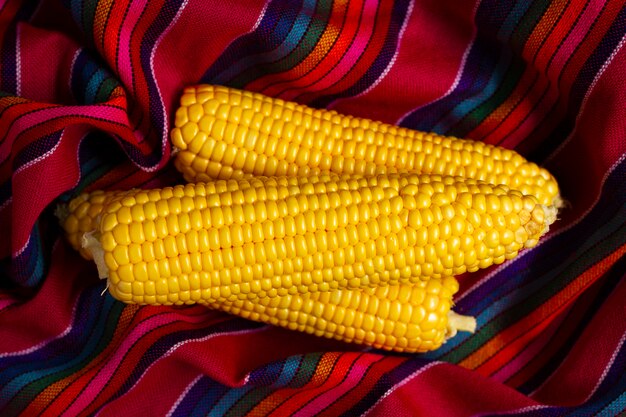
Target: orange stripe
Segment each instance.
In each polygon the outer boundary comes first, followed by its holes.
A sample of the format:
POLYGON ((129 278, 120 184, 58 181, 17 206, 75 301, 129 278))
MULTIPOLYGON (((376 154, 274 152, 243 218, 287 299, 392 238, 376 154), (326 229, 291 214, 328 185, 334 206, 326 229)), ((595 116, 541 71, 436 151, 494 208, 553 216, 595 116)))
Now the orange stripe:
MULTIPOLYGON (((509 114, 522 100, 528 93, 529 85, 542 83, 532 83, 537 74, 537 65, 528 65, 521 78, 517 83, 511 94, 497 107, 473 130, 466 136, 478 139, 488 134, 498 126, 499 122, 509 114)), ((530 62, 533 52, 538 51, 537 57, 541 51, 550 51, 550 56, 556 51, 552 48, 549 49, 545 46, 559 46, 554 40, 551 44, 547 40, 551 38, 554 33, 554 27, 560 23, 559 18, 570 2, 563 0, 559 0, 551 4, 542 18, 529 37, 522 52, 526 62, 530 62)), ((583 2, 572 2, 570 9, 578 7, 583 2)), ((525 104, 524 109, 529 110, 533 108, 525 104)), ((537 99, 536 95, 530 95, 530 99, 537 99)), ((576 9, 573 13, 580 12, 576 9)))
POLYGON ((95 12, 93 26, 94 42, 99 51, 104 54, 104 51, 102 46, 104 41, 103 41, 105 29, 109 12, 113 4, 113 0, 99 0, 95 12))
POLYGON ((611 267, 626 251, 626 243, 601 261, 590 268, 523 319, 502 331, 479 349, 462 361, 460 365, 467 368, 476 370, 485 375, 490 375, 503 363, 507 362, 519 352, 525 345, 525 340, 533 337, 525 334, 535 332, 535 327, 543 328, 549 324, 550 319, 573 303, 579 295, 611 267))
MULTIPOLYGON (((22 415, 38 415, 44 411, 50 403, 54 402, 60 394, 67 390, 69 386, 89 373, 95 374, 102 368, 103 364, 111 354, 113 350, 117 349, 127 332, 136 313, 140 307, 136 305, 129 305, 124 310, 121 315, 117 326, 112 338, 109 342, 104 350, 97 356, 93 358, 89 363, 67 377, 51 384, 38 394, 24 411, 22 415)), ((81 395, 82 390, 85 386, 73 387, 74 396, 81 395)), ((85 385, 89 383, 89 378, 85 385)))
POLYGON ((347 0, 342 0, 334 3, 330 15, 328 22, 314 49, 299 64, 285 72, 269 75, 258 79, 249 84, 246 88, 255 91, 263 92, 268 95, 272 96, 276 94, 281 85, 302 78, 328 56, 328 52, 332 49, 340 33, 340 28, 345 14, 347 10, 347 0), (261 91, 267 88, 267 91, 261 91))

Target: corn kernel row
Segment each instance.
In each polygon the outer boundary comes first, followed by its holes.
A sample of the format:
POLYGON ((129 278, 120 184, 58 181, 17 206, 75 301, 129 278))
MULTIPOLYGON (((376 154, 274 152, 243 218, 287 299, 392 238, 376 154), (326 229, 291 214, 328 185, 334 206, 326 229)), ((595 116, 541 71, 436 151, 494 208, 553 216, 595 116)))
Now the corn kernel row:
POLYGON ((339 114, 333 110, 316 109, 250 92, 219 86, 201 85, 187 88, 181 98, 181 104, 176 113, 175 126, 171 133, 172 142, 177 149, 175 164, 188 181, 207 181, 211 179, 243 178, 251 175, 274 176, 307 176, 329 171, 342 174, 372 175, 405 171, 479 179, 489 183, 506 185, 526 195, 533 195, 544 205, 560 205, 557 182, 548 172, 511 150, 478 142, 416 131, 370 120, 339 114))
MULTIPOLYGON (((370 286, 452 275, 485 267, 515 256, 520 249, 534 245, 553 219, 551 210, 537 203, 534 198, 504 187, 479 184, 471 188, 464 182, 423 180, 417 175, 395 176, 361 179, 375 185, 357 190, 360 199, 357 207, 349 198, 329 198, 328 188, 335 189, 355 183, 337 175, 310 179, 325 183, 324 193, 302 194, 302 187, 293 183, 312 184, 304 179, 257 178, 254 183, 278 184, 281 180, 291 185, 276 186, 276 192, 261 193, 266 200, 258 202, 232 198, 239 189, 219 194, 207 193, 207 188, 226 187, 226 181, 210 184, 191 184, 150 191, 134 190, 111 197, 100 215, 99 238, 109 272, 110 290, 120 299, 141 303, 188 303, 202 300, 250 298, 329 290, 336 288, 370 286), (436 204, 427 199, 428 195, 439 196, 436 204), (267 199, 289 194, 287 198, 276 200, 267 199)), ((241 185, 248 186, 253 182, 245 181, 241 185)))

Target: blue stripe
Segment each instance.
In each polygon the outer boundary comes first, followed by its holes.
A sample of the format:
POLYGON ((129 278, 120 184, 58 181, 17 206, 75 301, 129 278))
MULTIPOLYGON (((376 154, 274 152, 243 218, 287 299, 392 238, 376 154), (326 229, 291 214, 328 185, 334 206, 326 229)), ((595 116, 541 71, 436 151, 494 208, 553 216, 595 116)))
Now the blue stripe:
POLYGON ((103 81, 108 77, 108 73, 103 69, 98 69, 92 76, 87 84, 85 93, 85 104, 92 104, 96 102, 96 97, 100 86, 103 81))
POLYGON ((226 84, 238 74, 243 72, 257 65, 275 61, 285 57, 295 49, 304 35, 311 21, 315 10, 316 4, 316 0, 305 0, 301 10, 297 15, 295 21, 292 21, 288 15, 281 19, 276 27, 272 39, 281 42, 276 48, 264 54, 256 54, 247 56, 242 59, 233 65, 228 67, 213 80, 218 84, 226 84))
POLYGON ((286 359, 281 373, 273 385, 279 387, 286 386, 293 379, 297 372, 299 367, 303 356, 298 355, 296 356, 291 356, 286 359))
POLYGON ((234 388, 229 391, 217 402, 208 415, 211 416, 222 416, 229 411, 232 406, 242 397, 246 394, 255 388, 247 385, 246 387, 242 387, 234 388))
MULTIPOLYGON (((94 351, 102 348, 101 341, 111 309, 116 303, 111 296, 101 297, 91 290, 92 303, 94 304, 95 295, 104 300, 102 308, 94 308, 94 305, 81 305, 79 311, 87 314, 86 321, 81 321, 82 317, 77 317, 69 334, 29 354, 15 357, 13 362, 19 362, 0 373, 0 380, 5 382, 0 393, 0 407, 4 407, 16 395, 29 384, 39 379, 61 371, 65 372, 76 366, 81 366, 83 361, 93 355, 94 351), (72 351, 77 345, 81 350, 78 355, 72 351), (85 329, 91 329, 92 332, 84 332, 85 329)), ((7 357, 3 361, 7 365, 7 357)))
POLYGON ((221 73, 227 70, 237 62, 249 56, 251 51, 258 55, 269 52, 275 48, 275 45, 282 43, 286 33, 281 35, 281 30, 277 27, 291 26, 297 17, 296 9, 297 11, 301 3, 286 4, 280 1, 273 0, 269 3, 263 16, 256 30, 249 34, 238 38, 227 48, 205 73, 201 78, 200 83, 206 83, 217 84, 217 80, 221 73))

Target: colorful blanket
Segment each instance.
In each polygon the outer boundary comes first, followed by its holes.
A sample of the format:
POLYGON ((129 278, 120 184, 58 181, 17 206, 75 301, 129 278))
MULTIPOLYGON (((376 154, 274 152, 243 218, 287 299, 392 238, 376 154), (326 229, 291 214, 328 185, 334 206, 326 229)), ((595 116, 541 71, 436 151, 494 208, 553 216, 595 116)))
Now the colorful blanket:
POLYGON ((616 416, 626 409, 626 7, 621 0, 260 0, 203 1, 199 0, 0 0, 0 416, 53 416, 346 415, 477 416, 616 416), (545 166, 557 177, 568 205, 543 241, 511 262, 461 277, 461 289, 455 299, 457 312, 476 316, 478 324, 475 334, 460 334, 434 353, 415 355, 387 353, 276 328, 196 306, 179 308, 124 305, 109 296, 92 263, 83 260, 66 244, 54 215, 55 206, 84 190, 163 186, 183 181, 172 167, 168 136, 182 87, 201 82, 231 86, 417 129, 470 138, 515 149, 533 161, 545 166))

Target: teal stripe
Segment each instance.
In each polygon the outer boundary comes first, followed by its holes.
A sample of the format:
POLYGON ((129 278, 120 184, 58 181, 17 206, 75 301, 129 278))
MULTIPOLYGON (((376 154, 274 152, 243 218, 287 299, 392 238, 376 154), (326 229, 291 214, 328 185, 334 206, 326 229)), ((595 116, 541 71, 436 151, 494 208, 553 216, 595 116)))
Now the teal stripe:
POLYGON ((104 69, 100 68, 92 75, 88 82, 84 92, 85 98, 85 104, 91 104, 96 103, 96 97, 100 86, 107 77, 107 73, 104 69))
POLYGON ((273 74, 290 70, 299 64, 311 53, 318 43, 324 31, 328 24, 332 7, 332 1, 322 1, 318 3, 318 8, 315 18, 310 24, 304 35, 292 51, 275 60, 263 59, 259 63, 232 80, 232 85, 240 86, 244 86, 261 75, 273 74))
POLYGON ((559 268, 555 268, 532 280, 526 285, 492 303, 476 316, 478 330, 475 334, 461 333, 449 340, 436 351, 427 353, 424 357, 449 361, 458 362, 475 350, 509 324, 518 320, 528 311, 535 309, 585 271, 611 254, 613 250, 623 244, 626 236, 626 206, 622 206, 620 211, 578 246, 570 258, 571 262, 565 263, 559 268), (462 352, 456 349, 460 344, 465 344, 462 352))
POLYGON ((233 389, 226 393, 214 407, 210 410, 209 416, 224 416, 233 406, 238 400, 252 390, 253 390, 253 387, 242 387, 233 389))
POLYGON ((503 46, 499 56, 499 60, 488 81, 486 87, 482 90, 480 94, 467 98, 452 108, 448 115, 438 122, 433 129, 435 131, 445 132, 454 124, 461 119, 477 106, 494 94, 500 85, 504 74, 510 68, 513 57, 512 51, 507 42, 513 35, 519 23, 533 3, 530 1, 519 1, 510 12, 496 35, 496 39, 500 41, 503 46))
POLYGON ((302 358, 301 356, 292 356, 287 358, 281 373, 276 381, 273 385, 282 387, 287 385, 295 376, 299 368, 302 358))
POLYGON ((594 415, 597 417, 612 417, 617 416, 622 414, 619 413, 623 413, 626 408, 626 392, 624 392, 598 413, 594 415))
POLYGON ((298 15, 290 31, 287 35, 282 44, 275 49, 265 54, 247 56, 218 75, 213 81, 215 84, 227 84, 232 85, 231 79, 240 73, 260 64, 278 60, 289 54, 298 44, 307 30, 315 11, 316 4, 315 0, 305 0, 302 9, 298 15))
MULTIPOLYGON (((32 384, 37 384, 39 380, 52 375, 58 372, 62 372, 66 374, 74 372, 74 369, 79 369, 84 366, 83 362, 94 355, 94 351, 96 352, 104 348, 108 343, 102 343, 102 338, 107 327, 106 325, 112 308, 120 303, 114 301, 112 297, 106 296, 101 312, 97 315, 98 319, 95 323, 73 323, 73 326, 80 326, 93 331, 85 345, 81 347, 81 352, 72 359, 65 363, 48 368, 36 369, 32 371, 22 373, 4 385, 0 393, 0 398, 6 401, 12 399, 28 386, 32 384)), ((28 364, 31 366, 39 366, 39 360, 37 364, 28 364)))

